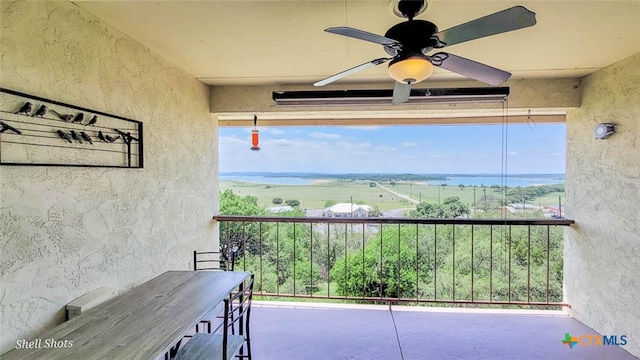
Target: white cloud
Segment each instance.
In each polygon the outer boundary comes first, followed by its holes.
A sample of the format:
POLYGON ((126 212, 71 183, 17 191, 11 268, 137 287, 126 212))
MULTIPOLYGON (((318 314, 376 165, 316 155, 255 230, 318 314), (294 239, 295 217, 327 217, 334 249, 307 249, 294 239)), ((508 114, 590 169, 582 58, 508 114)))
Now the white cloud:
POLYGON ((260 132, 268 133, 270 134, 277 135, 281 135, 286 134, 286 131, 283 130, 278 128, 262 128, 264 129, 260 129, 260 132))
POLYGON ((406 147, 418 147, 420 144, 416 142, 403 142, 402 141, 401 146, 406 147))
POLYGON ((376 131, 382 128, 381 126, 346 126, 343 128, 348 129, 354 130, 369 131, 376 131))
POLYGON ((313 132, 308 135, 313 138, 328 139, 338 139, 342 138, 342 136, 338 134, 328 133, 317 132, 313 132))

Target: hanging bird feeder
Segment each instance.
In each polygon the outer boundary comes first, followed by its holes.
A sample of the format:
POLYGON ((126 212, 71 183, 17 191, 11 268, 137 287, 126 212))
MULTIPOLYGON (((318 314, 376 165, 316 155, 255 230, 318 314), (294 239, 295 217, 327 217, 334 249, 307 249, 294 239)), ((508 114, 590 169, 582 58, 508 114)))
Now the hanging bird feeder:
POLYGON ((257 116, 254 115, 254 127, 251 132, 252 136, 251 135, 252 141, 252 146, 250 149, 254 151, 258 151, 260 150, 259 143, 259 132, 257 128, 257 116))

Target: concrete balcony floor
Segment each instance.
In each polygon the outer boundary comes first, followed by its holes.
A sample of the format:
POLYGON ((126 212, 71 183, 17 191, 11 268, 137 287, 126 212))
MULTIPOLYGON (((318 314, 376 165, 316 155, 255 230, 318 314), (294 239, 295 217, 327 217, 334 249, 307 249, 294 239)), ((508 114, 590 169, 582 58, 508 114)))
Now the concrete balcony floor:
POLYGON ((571 349, 562 342, 567 332, 572 336, 596 334, 593 330, 560 311, 494 310, 392 306, 392 313, 386 305, 344 305, 315 303, 257 302, 252 305, 251 322, 252 356, 256 360, 372 360, 475 359, 637 359, 620 346, 581 346, 577 344, 571 349), (398 338, 394 326, 394 321, 397 328, 398 338))

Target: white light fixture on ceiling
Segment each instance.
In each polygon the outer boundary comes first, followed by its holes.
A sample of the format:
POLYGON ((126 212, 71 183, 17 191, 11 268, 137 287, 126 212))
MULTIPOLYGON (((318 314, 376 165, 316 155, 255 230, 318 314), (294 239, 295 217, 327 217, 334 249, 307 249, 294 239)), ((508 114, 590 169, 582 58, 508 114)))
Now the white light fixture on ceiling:
POLYGON ((389 64, 388 71, 390 77, 399 82, 407 84, 414 84, 422 81, 433 75, 434 67, 432 64, 425 56, 415 55, 416 56, 411 56, 394 60, 389 64))

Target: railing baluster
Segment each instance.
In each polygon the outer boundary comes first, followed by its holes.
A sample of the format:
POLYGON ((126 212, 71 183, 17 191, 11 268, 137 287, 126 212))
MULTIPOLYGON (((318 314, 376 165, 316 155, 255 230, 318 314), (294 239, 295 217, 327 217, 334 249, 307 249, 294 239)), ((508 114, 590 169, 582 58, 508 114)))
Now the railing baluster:
POLYGON ((243 221, 242 224, 243 235, 242 236, 242 252, 241 252, 243 255, 243 271, 246 271, 246 258, 245 254, 247 253, 246 248, 246 222, 243 221))
POLYGON ((550 225, 547 225, 547 256, 546 277, 546 302, 549 303, 549 298, 550 292, 549 288, 550 274, 550 225))
POLYGON ((453 258, 452 265, 452 281, 453 285, 452 288, 452 299, 455 303, 455 290, 456 286, 455 281, 455 274, 456 264, 455 255, 456 251, 455 238, 455 225, 452 225, 452 254, 453 258))
POLYGON ((474 265, 474 226, 472 223, 471 228, 471 300, 473 303, 474 299, 474 274, 475 270, 474 265))
POLYGON ((434 275, 434 301, 436 301, 437 297, 437 270, 438 266, 437 259, 437 224, 434 224, 434 271, 433 269, 434 275))
POLYGON ((293 223, 293 256, 292 254, 293 260, 293 293, 295 296, 296 292, 296 265, 297 261, 296 250, 296 224, 298 223, 293 223))
POLYGON ((397 225, 398 233, 398 251, 396 264, 397 278, 397 298, 400 299, 401 297, 401 291, 400 287, 401 281, 400 257, 401 253, 400 251, 401 245, 401 235, 400 237, 401 231, 400 224, 397 225))
POLYGON ((362 248, 362 298, 366 297, 366 283, 365 262, 365 236, 364 231, 365 225, 363 222, 363 227, 362 248))
POLYGON ((380 279, 379 284, 379 291, 378 295, 380 299, 381 298, 383 297, 382 283, 383 283, 382 279, 384 279, 383 274, 383 256, 382 258, 383 250, 383 227, 381 224, 380 229, 380 263, 379 261, 380 266, 379 279, 380 279))
POLYGON ((313 262, 313 222, 310 222, 310 280, 310 287, 308 291, 311 295, 312 296, 314 295, 314 291, 313 262))
POLYGON ((348 261, 347 252, 348 254, 347 245, 347 235, 348 225, 349 224, 345 223, 344 230, 344 236, 345 244, 344 251, 345 257, 344 255, 345 263, 345 272, 344 281, 345 281, 344 286, 346 289, 347 285, 346 281, 347 282, 349 277, 348 274, 348 261))
POLYGON ((490 257, 489 278, 489 302, 493 301, 493 290, 492 286, 493 282, 492 283, 493 273, 493 225, 490 225, 490 257))
POLYGON ((278 295, 280 294, 279 290, 280 276, 280 272, 279 251, 279 222, 277 222, 276 225, 276 294, 278 295))
POLYGON ((327 260, 326 265, 327 265, 326 269, 327 273, 327 297, 330 297, 330 285, 331 281, 330 270, 330 255, 331 251, 330 244, 330 224, 331 223, 327 222, 327 260))
POLYGON ((531 226, 527 226, 528 230, 528 251, 527 272, 527 301, 531 303, 530 284, 530 279, 531 273, 530 275, 531 267, 531 226))
POLYGON ((511 260, 512 250, 511 246, 512 244, 512 229, 510 224, 508 227, 508 302, 511 303, 511 260))
POLYGON ((418 255, 419 249, 418 240, 419 242, 419 226, 420 225, 416 224, 416 239, 415 237, 416 243, 416 256, 415 260, 416 266, 416 300, 419 300, 419 272, 420 272, 418 255))
POLYGON ((263 271, 263 256, 264 255, 263 248, 263 235, 262 237, 263 232, 262 228, 263 224, 263 222, 259 222, 259 232, 260 252, 259 260, 260 274, 260 293, 264 292, 263 271))

